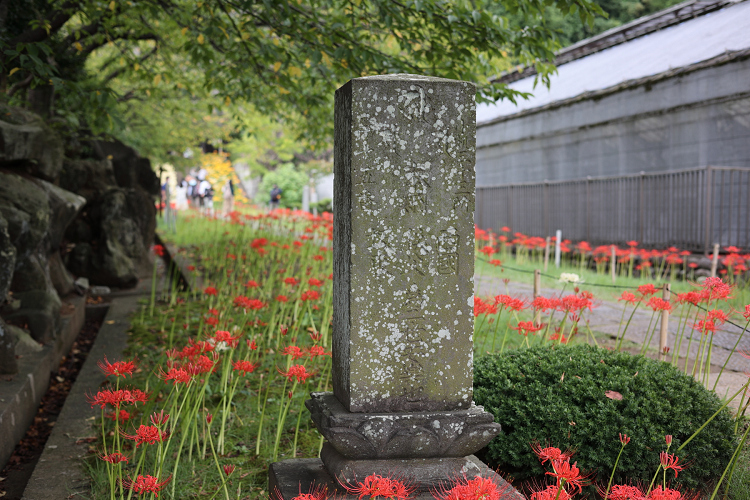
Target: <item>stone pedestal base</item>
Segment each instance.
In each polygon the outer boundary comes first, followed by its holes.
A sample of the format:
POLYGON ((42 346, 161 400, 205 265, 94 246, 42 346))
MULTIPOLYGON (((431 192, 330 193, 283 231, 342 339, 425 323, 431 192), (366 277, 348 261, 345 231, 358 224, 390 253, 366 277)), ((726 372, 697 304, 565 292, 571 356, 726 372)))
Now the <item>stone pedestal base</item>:
MULTIPOLYGON (((300 494, 309 492, 316 488, 327 488, 330 498, 335 494, 337 499, 357 499, 355 495, 347 495, 346 491, 338 485, 337 481, 329 473, 321 459, 294 459, 271 464, 269 471, 269 491, 271 495, 271 500, 291 500, 300 494)), ((479 475, 490 478, 497 484, 501 492, 500 500, 524 500, 524 496, 522 495, 498 474, 491 470, 474 456, 469 456, 466 460, 480 469, 478 473, 468 477, 475 477, 479 475)), ((414 500, 435 500, 429 488, 421 487, 410 497, 414 500)), ((387 476, 388 470, 376 472, 387 476)), ((442 477, 443 483, 450 479, 449 477, 442 477)), ((414 460, 409 462, 414 465, 414 460)))

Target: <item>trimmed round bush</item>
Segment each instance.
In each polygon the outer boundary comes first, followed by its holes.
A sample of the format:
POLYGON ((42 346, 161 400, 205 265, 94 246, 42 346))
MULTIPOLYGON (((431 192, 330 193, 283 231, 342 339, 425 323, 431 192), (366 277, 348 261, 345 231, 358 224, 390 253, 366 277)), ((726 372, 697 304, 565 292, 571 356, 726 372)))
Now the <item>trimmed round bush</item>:
POLYGON ((679 464, 688 464, 675 481, 673 471, 668 471, 667 480, 691 489, 704 489, 718 479, 730 459, 737 442, 732 417, 725 408, 681 452, 676 450, 721 407, 721 403, 715 394, 666 363, 585 345, 560 346, 512 350, 480 358, 475 362, 474 399, 493 415, 504 431, 490 443, 485 457, 491 464, 519 479, 543 475, 545 470, 531 450, 530 444, 536 441, 563 449, 570 448, 578 450, 573 459, 581 469, 597 472, 599 482, 606 484, 621 446, 617 433, 625 434, 632 439, 624 449, 615 476, 615 483, 650 483, 659 463, 659 453, 666 449, 665 434, 674 436, 670 451, 679 457, 679 464))

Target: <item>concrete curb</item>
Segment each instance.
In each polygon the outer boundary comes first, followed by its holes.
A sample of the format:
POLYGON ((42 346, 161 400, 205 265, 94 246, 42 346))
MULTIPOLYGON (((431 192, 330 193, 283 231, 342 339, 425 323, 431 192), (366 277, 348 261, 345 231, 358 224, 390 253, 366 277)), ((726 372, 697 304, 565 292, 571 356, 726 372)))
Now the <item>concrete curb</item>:
POLYGON ((130 315, 137 310, 139 299, 150 294, 151 282, 150 277, 140 281, 136 289, 111 294, 112 301, 92 348, 67 398, 43 452, 24 491, 23 500, 57 500, 66 498, 89 497, 89 478, 84 468, 84 458, 89 455, 88 444, 95 435, 93 424, 97 416, 101 414, 99 409, 92 409, 86 398, 87 394, 96 393, 105 382, 105 377, 96 364, 106 354, 110 360, 120 360, 126 346, 130 315))
POLYGON ((18 360, 18 373, 11 376, 0 384, 0 457, 0 464, 6 464, 18 443, 22 439, 35 416, 42 398, 47 390, 51 373, 56 371, 62 358, 69 352, 85 321, 85 296, 70 296, 63 299, 64 302, 72 305, 74 310, 62 316, 54 344, 44 346, 41 351, 24 356, 18 360))

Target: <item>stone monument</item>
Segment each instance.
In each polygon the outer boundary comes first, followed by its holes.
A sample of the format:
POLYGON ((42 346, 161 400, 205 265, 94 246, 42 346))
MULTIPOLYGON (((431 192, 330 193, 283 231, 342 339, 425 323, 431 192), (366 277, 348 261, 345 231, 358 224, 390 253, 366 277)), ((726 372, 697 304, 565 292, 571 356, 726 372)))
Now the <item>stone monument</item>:
POLYGON ((317 484, 334 490, 337 480, 352 483, 371 474, 394 475, 417 487, 416 494, 431 498, 429 492, 455 478, 491 477, 504 487, 504 481, 472 455, 500 432, 500 425, 472 400, 475 149, 475 86, 466 82, 404 74, 352 79, 335 93, 334 295, 333 340, 333 393, 313 393, 306 404, 317 428, 326 440, 319 459, 291 460, 272 464, 269 474, 270 491, 287 500, 317 484))

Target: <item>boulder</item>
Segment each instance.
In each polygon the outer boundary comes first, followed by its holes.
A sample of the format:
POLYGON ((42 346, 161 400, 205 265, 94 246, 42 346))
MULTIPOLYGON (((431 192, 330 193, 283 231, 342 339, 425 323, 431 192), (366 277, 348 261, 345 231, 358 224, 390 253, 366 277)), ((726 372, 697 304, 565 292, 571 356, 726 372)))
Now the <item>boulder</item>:
POLYGON ((39 116, 24 109, 0 105, 0 166, 21 169, 33 175, 53 182, 58 178, 62 165, 64 149, 61 139, 39 116))
POLYGON ((91 284, 115 287, 131 287, 136 285, 139 267, 149 263, 149 251, 154 236, 156 211, 151 197, 141 189, 127 189, 113 186, 87 205, 81 218, 72 224, 67 234, 75 246, 65 257, 65 263, 73 274, 89 278, 91 284), (72 239, 86 233, 91 233, 91 239, 72 239))
POLYGON ((0 212, 0 305, 3 302, 9 290, 15 267, 16 257, 16 250, 12 243, 8 230, 8 224, 0 212))
POLYGON ((15 356, 23 356, 39 352, 43 349, 43 346, 34 340, 30 335, 28 331, 13 325, 5 324, 5 331, 13 337, 15 341, 15 356))
POLYGON ((7 227, 11 242, 16 249, 16 266, 38 249, 48 232, 50 221, 50 208, 46 191, 34 181, 12 173, 0 172, 0 214, 7 222, 7 227))
POLYGON ((16 338, 11 333, 8 327, 0 317, 0 374, 13 374, 17 373, 18 369, 16 358, 16 338))
POLYGON ((48 262, 49 276, 52 284, 59 296, 64 297, 76 290, 75 282, 74 278, 65 266, 59 252, 57 251, 50 254, 48 262))
POLYGON ((20 300, 20 308, 4 316, 6 321, 18 325, 23 324, 27 325, 32 337, 40 343, 48 343, 54 339, 57 331, 60 310, 62 303, 55 290, 34 290, 18 293, 14 293, 14 297, 20 300))
POLYGON ((63 237, 68 226, 76 217, 86 203, 86 199, 81 196, 45 181, 40 181, 40 185, 47 195, 50 213, 50 223, 49 230, 47 234, 47 246, 46 251, 50 253, 57 251, 63 241, 63 237))
POLYGON ((19 262, 16 267, 11 283, 11 289, 14 293, 36 290, 48 290, 53 288, 53 284, 50 276, 48 263, 46 257, 39 252, 35 252, 19 262))
POLYGON ((140 157, 135 150, 118 141, 92 141, 91 145, 96 157, 101 160, 111 159, 117 185, 124 188, 141 188, 149 194, 156 196, 160 194, 160 182, 158 177, 154 172, 148 159, 140 157))
POLYGON ((92 159, 85 159, 75 160, 65 159, 60 177, 60 187, 80 195, 90 201, 94 200, 111 187, 117 186, 117 182, 115 176, 111 160, 107 159, 100 160, 92 159))

